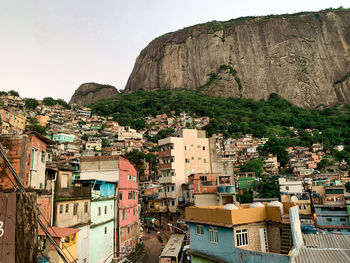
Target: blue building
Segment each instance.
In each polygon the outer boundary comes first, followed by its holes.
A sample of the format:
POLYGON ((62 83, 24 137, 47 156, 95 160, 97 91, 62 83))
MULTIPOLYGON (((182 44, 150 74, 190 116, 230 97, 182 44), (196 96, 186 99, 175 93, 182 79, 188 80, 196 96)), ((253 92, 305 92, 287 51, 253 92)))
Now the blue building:
POLYGON ((52 140, 59 143, 70 142, 74 142, 75 136, 71 134, 60 133, 58 134, 54 134, 52 139, 54 139, 52 140))
POLYGON ((349 206, 349 193, 346 192, 346 187, 339 185, 334 186, 324 186, 325 193, 322 198, 323 200, 322 205, 314 205, 315 211, 316 213, 317 227, 323 229, 327 233, 333 233, 349 235, 350 233, 350 226, 349 221, 350 209, 346 207, 349 206))
POLYGON ((255 262, 278 263, 291 262, 291 254, 293 251, 293 246, 297 248, 302 245, 302 241, 298 211, 297 205, 289 209, 290 214, 284 214, 283 217, 279 207, 271 207, 260 203, 258 207, 249 207, 249 205, 243 205, 235 208, 232 204, 224 207, 192 207, 186 208, 186 220, 189 224, 191 249, 190 252, 193 263, 204 262, 227 262, 232 263, 255 262))
POLYGON ((347 209, 346 205, 332 205, 329 204, 325 205, 315 205, 316 218, 317 222, 317 227, 323 229, 327 233, 339 233, 343 234, 348 235, 350 234, 349 215, 348 209, 347 209))

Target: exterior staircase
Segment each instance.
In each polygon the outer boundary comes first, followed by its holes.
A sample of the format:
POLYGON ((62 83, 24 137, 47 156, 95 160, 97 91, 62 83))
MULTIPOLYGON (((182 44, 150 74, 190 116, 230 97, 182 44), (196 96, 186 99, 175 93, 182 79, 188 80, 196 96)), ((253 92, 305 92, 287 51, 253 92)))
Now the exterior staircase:
POLYGON ((292 246, 292 237, 291 232, 290 225, 284 225, 281 229, 281 240, 280 253, 283 254, 288 254, 292 246))

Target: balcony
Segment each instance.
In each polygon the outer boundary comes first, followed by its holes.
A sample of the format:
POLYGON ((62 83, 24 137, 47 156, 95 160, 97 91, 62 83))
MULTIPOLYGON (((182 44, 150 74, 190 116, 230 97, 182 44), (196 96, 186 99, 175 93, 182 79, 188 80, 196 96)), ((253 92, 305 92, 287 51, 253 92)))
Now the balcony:
POLYGON ((170 192, 166 192, 166 194, 163 190, 163 192, 160 192, 159 195, 160 198, 167 198, 176 199, 177 194, 176 193, 175 191, 170 192))
POLYGON ((166 184, 173 183, 173 177, 175 176, 169 176, 171 175, 167 176, 163 177, 163 176, 158 178, 159 185, 160 184, 166 184))
POLYGON ((62 188, 56 189, 55 194, 56 198, 68 198, 72 199, 81 198, 91 198, 91 189, 88 185, 88 187, 82 186, 84 187, 78 187, 62 188))
POLYGON ((158 152, 158 155, 159 157, 172 156, 171 150, 164 150, 166 151, 162 151, 158 152))
POLYGON ((174 163, 168 163, 164 164, 158 164, 158 169, 161 170, 173 169, 173 165, 172 164, 174 163))

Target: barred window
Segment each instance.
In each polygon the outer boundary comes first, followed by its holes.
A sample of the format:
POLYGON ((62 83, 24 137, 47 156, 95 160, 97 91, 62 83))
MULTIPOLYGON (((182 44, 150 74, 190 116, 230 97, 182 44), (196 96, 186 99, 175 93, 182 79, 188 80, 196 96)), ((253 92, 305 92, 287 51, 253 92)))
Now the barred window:
POLYGON ((236 237, 237 243, 237 247, 244 246, 248 245, 248 233, 247 229, 242 229, 240 230, 236 230, 236 237))

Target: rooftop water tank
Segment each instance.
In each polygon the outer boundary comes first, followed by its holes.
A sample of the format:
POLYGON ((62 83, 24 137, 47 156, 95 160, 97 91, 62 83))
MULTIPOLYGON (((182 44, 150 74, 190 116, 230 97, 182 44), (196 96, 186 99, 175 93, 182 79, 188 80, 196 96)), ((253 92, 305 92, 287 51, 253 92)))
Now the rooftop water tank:
POLYGON ((236 205, 232 204, 227 204, 223 206, 223 209, 228 210, 238 210, 238 207, 236 205))
POLYGON ((271 207, 279 207, 281 214, 282 216, 284 212, 283 211, 283 204, 281 202, 277 201, 272 201, 268 203, 268 206, 271 207))
POLYGON ((264 205, 260 202, 252 202, 254 203, 250 204, 250 208, 260 207, 264 207, 264 205))

